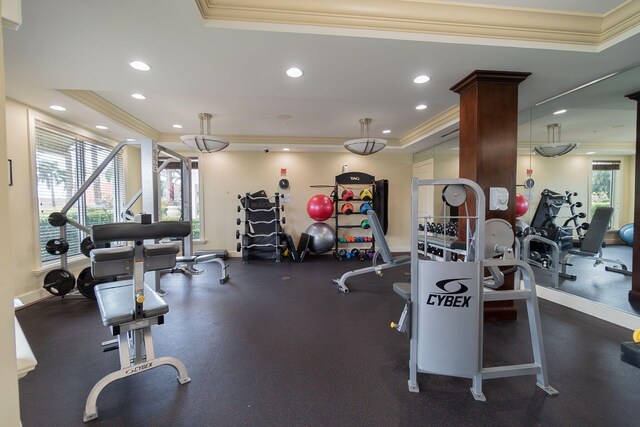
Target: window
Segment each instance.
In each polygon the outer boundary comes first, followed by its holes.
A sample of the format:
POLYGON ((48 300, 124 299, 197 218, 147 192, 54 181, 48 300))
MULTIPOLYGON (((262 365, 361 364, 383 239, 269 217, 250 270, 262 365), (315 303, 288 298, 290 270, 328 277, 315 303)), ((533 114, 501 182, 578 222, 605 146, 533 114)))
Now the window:
POLYGON ((591 185, 591 195, 590 218, 592 218, 596 208, 607 206, 614 208, 614 213, 608 228, 612 228, 617 227, 618 205, 617 195, 618 189, 618 178, 620 167, 620 161, 613 161, 595 160, 592 162, 591 185))
MULTIPOLYGON (((50 213, 60 211, 98 166, 111 152, 110 147, 36 120, 35 125, 35 156, 37 187, 37 198, 39 209, 39 237, 41 262, 45 263, 58 260, 59 256, 48 254, 45 249, 46 241, 60 237, 60 228, 49 225, 48 218, 50 213)), ((120 210, 125 202, 123 164, 122 156, 118 154, 72 207, 67 213, 67 217, 87 227, 96 224, 118 221, 120 217, 120 210)), ((71 225, 67 225, 67 237, 70 247, 67 256, 80 255, 80 242, 86 235, 71 225)))
MULTIPOLYGON (((159 158, 159 168, 166 164, 159 172, 160 212, 160 220, 182 220, 182 189, 181 185, 182 181, 182 171, 178 160, 165 164, 166 161, 171 159, 163 158, 159 158)), ((200 188, 199 183, 199 177, 198 158, 190 158, 192 164, 191 185, 191 204, 192 238, 196 240, 200 239, 202 234, 201 213, 199 192, 200 188)))

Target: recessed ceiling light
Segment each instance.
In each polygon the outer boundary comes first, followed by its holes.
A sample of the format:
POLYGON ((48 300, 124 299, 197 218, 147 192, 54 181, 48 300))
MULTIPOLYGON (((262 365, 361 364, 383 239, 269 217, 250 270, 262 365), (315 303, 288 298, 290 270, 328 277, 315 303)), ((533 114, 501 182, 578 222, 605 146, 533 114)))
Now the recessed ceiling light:
POLYGON ((126 141, 129 142, 133 142, 136 140, 132 138, 127 138, 126 141))
POLYGON ((301 69, 294 67, 287 69, 286 73, 289 77, 296 78, 300 77, 303 75, 303 71, 301 69))
POLYGON ((428 82, 430 79, 430 77, 425 75, 419 75, 421 76, 417 76, 413 81, 417 84, 422 84, 428 82))
POLYGON ((107 126, 101 125, 96 125, 95 127, 98 129, 103 130, 107 130, 108 128, 107 126))
POLYGON ((423 104, 419 104, 421 105, 415 106, 416 110, 423 110, 427 108, 427 105, 423 104))
POLYGON ((66 111, 66 108, 58 105, 51 105, 49 108, 56 111, 66 111))
POLYGON ((144 62, 137 60, 132 61, 128 64, 133 68, 140 71, 148 71, 152 68, 149 65, 144 62))
POLYGON ((566 113, 567 110, 565 109, 560 109, 562 110, 558 110, 553 113, 555 115, 557 115, 561 114, 566 113))
POLYGON ((589 152, 587 152, 586 155, 592 155, 596 153, 597 152, 591 151, 589 152))
POLYGON ((173 124, 172 127, 178 129, 184 128, 183 127, 183 126, 179 124, 173 124))
POLYGON ((382 131, 383 134, 387 134, 391 133, 391 130, 387 129, 382 131))
POLYGON ((290 148, 283 148, 282 151, 290 151, 290 148))
POLYGON ((134 93, 130 96, 133 97, 135 99, 140 100, 144 100, 147 98, 142 94, 138 93, 134 93))

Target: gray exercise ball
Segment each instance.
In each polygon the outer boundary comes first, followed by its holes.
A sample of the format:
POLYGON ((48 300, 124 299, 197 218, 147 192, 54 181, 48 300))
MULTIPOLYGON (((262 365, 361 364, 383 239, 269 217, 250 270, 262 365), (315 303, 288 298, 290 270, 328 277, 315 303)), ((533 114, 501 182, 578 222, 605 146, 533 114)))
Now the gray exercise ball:
POLYGON ((319 254, 324 253, 332 249, 335 241, 335 233, 332 227, 325 223, 321 222, 316 222, 308 227, 305 233, 310 235, 311 237, 309 244, 310 251, 319 254))

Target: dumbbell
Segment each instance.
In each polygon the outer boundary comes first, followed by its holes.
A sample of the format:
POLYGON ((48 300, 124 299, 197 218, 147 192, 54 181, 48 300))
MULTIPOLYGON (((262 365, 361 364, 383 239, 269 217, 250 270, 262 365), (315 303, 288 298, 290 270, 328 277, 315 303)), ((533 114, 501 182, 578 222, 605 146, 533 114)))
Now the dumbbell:
POLYGON ((346 258, 347 251, 344 249, 340 249, 338 253, 338 255, 342 260, 342 258, 346 258))

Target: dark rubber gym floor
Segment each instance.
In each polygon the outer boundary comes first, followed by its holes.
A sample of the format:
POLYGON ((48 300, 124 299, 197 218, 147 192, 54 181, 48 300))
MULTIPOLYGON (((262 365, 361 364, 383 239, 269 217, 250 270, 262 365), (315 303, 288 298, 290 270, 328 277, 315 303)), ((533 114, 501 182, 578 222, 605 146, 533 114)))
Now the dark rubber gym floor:
MULTIPOLYGON (((637 426, 640 403, 640 370, 620 361, 620 342, 631 340, 629 331, 543 300, 540 304, 550 382, 561 394, 552 398, 535 386, 535 376, 488 380, 483 387, 488 402, 475 402, 469 390, 471 380, 419 374, 420 394, 408 392, 408 341, 404 335, 388 327, 390 321, 397 319, 405 302, 392 291, 393 281, 408 281, 408 267, 386 270, 383 278, 371 274, 350 279, 351 294, 338 294, 329 280, 345 271, 366 265, 358 261, 337 261, 328 256, 308 257, 303 263, 256 261, 244 266, 239 259, 230 259, 230 282, 219 285, 217 264, 205 265, 210 271, 190 279, 180 274, 163 274, 162 282, 170 308, 165 325, 153 327, 156 356, 176 356, 186 364, 192 383, 179 386, 173 368, 161 367, 108 385, 98 399, 99 418, 89 424, 112 426, 315 426, 354 425, 365 426, 454 425, 637 426)), ((85 299, 51 298, 18 311, 18 317, 38 361, 38 367, 20 382, 21 410, 23 426, 81 426, 85 400, 94 383, 119 367, 117 352, 102 353, 100 342, 112 338, 101 323, 95 302, 85 299)), ((524 306, 519 306, 519 321, 485 324, 485 366, 526 363, 532 359, 524 306)))
MULTIPOLYGON (((610 266, 615 265, 610 263, 594 266, 595 258, 583 257, 572 257, 569 262, 574 265, 567 268, 568 273, 578 275, 577 281, 560 278, 559 283, 559 290, 636 315, 640 315, 640 305, 631 304, 628 299, 628 294, 631 289, 631 276, 621 274, 605 270, 605 265, 610 266)), ((632 247, 625 245, 611 245, 603 248, 603 256, 610 259, 621 260, 631 271, 632 261, 632 247)), ((534 268, 538 284, 551 287, 551 277, 549 272, 534 268)))

